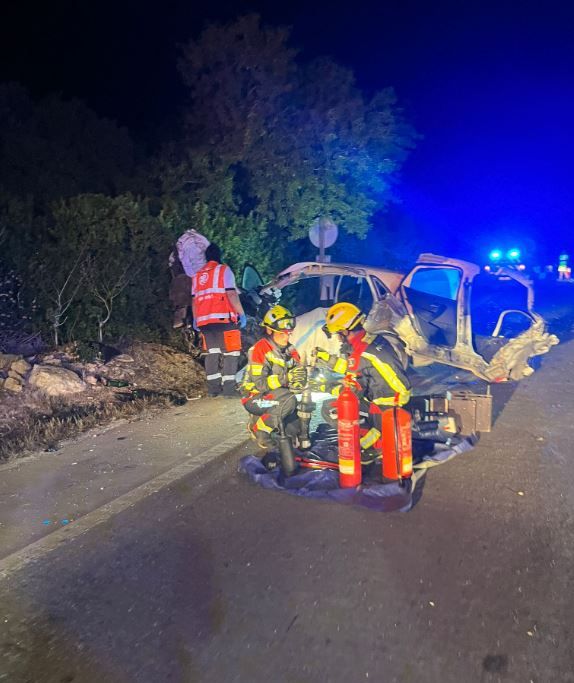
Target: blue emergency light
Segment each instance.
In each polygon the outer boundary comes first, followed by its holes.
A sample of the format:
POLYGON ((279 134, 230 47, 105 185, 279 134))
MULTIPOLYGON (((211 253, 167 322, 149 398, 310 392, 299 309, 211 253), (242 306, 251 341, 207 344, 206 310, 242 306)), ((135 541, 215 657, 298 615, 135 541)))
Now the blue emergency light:
POLYGON ((508 259, 513 260, 519 260, 521 255, 521 254, 520 250, 516 248, 511 248, 513 249, 508 250, 507 255, 508 259))
POLYGON ((492 261, 499 261, 502 257, 502 253, 500 249, 493 249, 489 254, 489 259, 492 261))

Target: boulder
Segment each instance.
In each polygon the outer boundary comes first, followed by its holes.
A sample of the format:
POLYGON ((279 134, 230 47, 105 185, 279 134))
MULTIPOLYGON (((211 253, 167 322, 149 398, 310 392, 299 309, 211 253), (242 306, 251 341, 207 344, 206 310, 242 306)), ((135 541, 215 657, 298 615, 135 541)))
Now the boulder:
POLYGON ((3 389, 16 393, 21 392, 23 388, 22 384, 16 380, 9 376, 4 382, 3 389))
POLYGON ((12 369, 10 369, 7 374, 8 378, 11 378, 17 381, 21 382, 25 381, 21 374, 17 372, 12 369))
POLYGON ((0 370, 8 370, 13 362, 17 361, 23 357, 15 354, 8 354, 0 353, 0 370))
POLYGON ((33 368, 28 381, 30 385, 39 389, 49 396, 58 396, 77 393, 84 391, 88 386, 75 373, 67 369, 50 365, 36 365, 33 368))
POLYGON ((10 369, 15 372, 22 376, 26 374, 32 367, 30 363, 23 359, 19 359, 11 363, 10 369))

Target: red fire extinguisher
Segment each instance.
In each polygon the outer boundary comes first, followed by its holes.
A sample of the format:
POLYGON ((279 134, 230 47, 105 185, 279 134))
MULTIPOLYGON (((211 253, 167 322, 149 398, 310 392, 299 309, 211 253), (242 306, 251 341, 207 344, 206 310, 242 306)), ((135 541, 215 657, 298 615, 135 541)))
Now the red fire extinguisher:
POLYGON ((361 482, 361 455, 359 429, 359 400, 349 383, 346 383, 337 400, 338 451, 339 455, 339 480, 341 488, 349 488, 358 486, 361 482))
POLYGON ((411 415, 404 409, 395 406, 383 412, 381 417, 382 427, 382 475, 384 480, 395 481, 401 481, 412 476, 412 446, 411 415))

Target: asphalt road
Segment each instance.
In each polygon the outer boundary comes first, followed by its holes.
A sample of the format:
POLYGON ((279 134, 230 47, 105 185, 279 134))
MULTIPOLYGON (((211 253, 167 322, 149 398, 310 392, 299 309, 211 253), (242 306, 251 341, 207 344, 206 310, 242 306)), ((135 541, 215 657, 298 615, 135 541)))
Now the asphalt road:
MULTIPOLYGON (((93 519, 80 534, 66 539, 76 522, 40 538, 23 535, 20 544, 12 538, 8 561, 0 562, 0 681, 41 683, 192 682, 298 683, 322 681, 433 682, 574 681, 574 568, 574 475, 571 462, 574 440, 574 340, 553 349, 534 376, 522 382, 503 406, 493 432, 484 436, 475 450, 427 473, 420 501, 410 513, 381 513, 306 500, 255 488, 236 473, 237 459, 251 449, 244 446, 186 470, 183 458, 168 464, 181 468, 156 486, 115 510, 97 510, 76 520, 93 519)), ((209 414, 227 411, 221 398, 205 405, 209 414)))

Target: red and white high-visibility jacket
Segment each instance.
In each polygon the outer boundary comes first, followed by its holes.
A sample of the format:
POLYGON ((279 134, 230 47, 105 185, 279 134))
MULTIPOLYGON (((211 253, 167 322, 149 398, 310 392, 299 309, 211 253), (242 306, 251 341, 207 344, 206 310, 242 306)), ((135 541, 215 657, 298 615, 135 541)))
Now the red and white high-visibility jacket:
POLYGON ((238 315, 229 301, 228 291, 234 289, 235 282, 232 271, 226 264, 220 264, 215 261, 210 261, 192 277, 192 295, 194 299, 194 314, 196 326, 201 327, 207 324, 237 322, 238 315))

